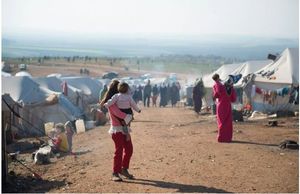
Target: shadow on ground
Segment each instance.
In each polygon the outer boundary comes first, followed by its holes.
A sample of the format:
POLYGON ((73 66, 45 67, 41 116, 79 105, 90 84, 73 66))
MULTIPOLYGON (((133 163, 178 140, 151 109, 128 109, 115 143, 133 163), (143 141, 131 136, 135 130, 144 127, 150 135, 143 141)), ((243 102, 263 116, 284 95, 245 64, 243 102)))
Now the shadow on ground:
POLYGON ((130 181, 126 181, 126 183, 136 184, 152 186, 163 188, 172 189, 178 189, 174 192, 180 192, 191 193, 195 192, 200 193, 229 193, 229 192, 222 189, 219 189, 211 187, 207 187, 199 185, 193 185, 176 183, 161 181, 156 180, 140 179, 135 179, 135 180, 128 182, 130 181))
POLYGON ((30 176, 9 176, 7 182, 3 183, 2 188, 2 192, 7 193, 26 193, 49 192, 51 189, 58 188, 65 186, 66 184, 65 180, 60 181, 58 180, 44 180, 36 179, 30 176))
POLYGON ((230 143, 248 144, 259 145, 263 146, 267 146, 278 147, 278 145, 276 144, 270 144, 262 143, 252 142, 246 141, 234 140, 230 143))

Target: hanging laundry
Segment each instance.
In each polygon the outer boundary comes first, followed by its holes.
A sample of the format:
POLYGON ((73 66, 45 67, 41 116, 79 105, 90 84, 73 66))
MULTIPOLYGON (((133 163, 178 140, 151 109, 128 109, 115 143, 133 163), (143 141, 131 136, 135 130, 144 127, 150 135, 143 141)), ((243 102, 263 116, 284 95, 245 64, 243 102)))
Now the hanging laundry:
POLYGON ((267 93, 267 100, 269 104, 272 104, 272 97, 271 96, 272 92, 270 89, 267 93))
POLYGON ((263 102, 265 103, 266 102, 270 104, 271 104, 271 100, 270 95, 271 97, 271 91, 267 90, 262 90, 263 96, 263 102))
POLYGON ((242 74, 237 74, 239 75, 229 75, 229 77, 232 81, 234 85, 235 84, 242 78, 242 74))
POLYGON ((283 96, 288 95, 289 91, 289 88, 288 87, 284 87, 284 88, 277 89, 276 91, 278 96, 280 96, 285 97, 283 96))
POLYGON ((281 88, 276 90, 278 96, 282 96, 282 89, 284 88, 281 88))
POLYGON ((283 98, 286 94, 287 96, 289 92, 289 88, 288 87, 284 87, 282 93, 283 98))
POLYGON ((275 103, 277 96, 277 92, 275 91, 271 91, 270 95, 270 99, 272 100, 270 100, 272 105, 273 105, 274 107, 275 103))
POLYGON ((295 87, 293 87, 291 88, 291 92, 289 100, 289 103, 292 104, 298 105, 299 103, 299 86, 295 87))
POLYGON ((256 87, 256 91, 255 89, 256 93, 261 94, 262 94, 262 90, 260 88, 256 87))

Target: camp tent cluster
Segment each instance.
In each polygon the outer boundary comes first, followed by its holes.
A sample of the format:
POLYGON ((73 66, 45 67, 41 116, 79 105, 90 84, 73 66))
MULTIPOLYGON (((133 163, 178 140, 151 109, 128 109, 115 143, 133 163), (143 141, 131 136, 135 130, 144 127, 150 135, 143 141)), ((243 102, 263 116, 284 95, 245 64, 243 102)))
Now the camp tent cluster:
POLYGON ((234 85, 234 86, 240 98, 239 103, 250 103, 253 109, 262 112, 293 111, 298 110, 299 74, 299 48, 287 48, 274 60, 248 61, 243 63, 223 65, 218 69, 210 74, 202 76, 205 89, 206 89, 206 94, 203 100, 206 105, 209 106, 214 103, 211 96, 214 82, 212 79, 212 75, 216 73, 220 75, 220 80, 226 80, 229 75, 235 75, 242 74, 242 79, 234 85))
MULTIPOLYGON (((11 98, 16 103, 12 108, 33 125, 43 130, 45 122, 60 122, 73 121, 79 119, 88 119, 91 108, 99 101, 99 92, 103 87, 104 84, 108 84, 109 80, 103 79, 96 79, 89 77, 77 77, 65 76, 58 74, 53 74, 46 77, 34 78, 30 75, 22 72, 15 76, 2 75, 3 86, 2 89, 2 100, 5 94, 9 94, 11 98)), ((299 48, 287 48, 274 60, 249 61, 242 63, 223 65, 218 69, 210 74, 202 76, 202 79, 206 90, 204 99, 204 103, 208 106, 212 105, 213 101, 211 96, 214 83, 211 76, 217 72, 220 76, 221 80, 226 80, 229 75, 235 75, 242 74, 242 79, 234 85, 238 94, 238 103, 251 103, 253 110, 257 110, 263 112, 275 112, 281 110, 298 110, 299 74, 299 48)), ((158 85, 165 83, 173 77, 171 75, 168 79, 164 78, 152 78, 142 79, 122 78, 131 85, 144 85, 146 80, 150 79, 152 83, 158 85)), ((13 119, 15 126, 19 129, 32 134, 36 133, 29 124, 17 118, 13 119)))
POLYGON ((92 103, 98 103, 98 98, 97 96, 102 88, 102 83, 89 77, 83 77, 61 78, 53 77, 34 78, 27 76, 14 76, 10 77, 2 77, 3 86, 2 89, 2 97, 8 93, 18 106, 12 106, 12 108, 19 107, 16 111, 23 119, 14 119, 13 124, 23 136, 40 135, 44 133, 44 124, 50 122, 58 123, 59 122, 74 121, 78 119, 86 119, 89 112, 89 108, 92 103), (67 82, 68 95, 64 95, 62 92, 62 86, 63 80, 67 82), (36 128, 41 130, 39 132, 36 128))

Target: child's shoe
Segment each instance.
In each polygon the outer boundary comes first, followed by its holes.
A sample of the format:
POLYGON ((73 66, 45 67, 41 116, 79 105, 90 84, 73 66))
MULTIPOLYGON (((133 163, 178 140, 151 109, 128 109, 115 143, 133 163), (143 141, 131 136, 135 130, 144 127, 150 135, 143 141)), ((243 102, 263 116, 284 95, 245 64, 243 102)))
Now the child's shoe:
POLYGON ((120 174, 129 179, 134 179, 134 176, 133 175, 129 173, 127 169, 123 168, 120 174))
POLYGON ((112 176, 112 181, 118 182, 122 181, 122 179, 119 175, 118 173, 113 173, 112 176))

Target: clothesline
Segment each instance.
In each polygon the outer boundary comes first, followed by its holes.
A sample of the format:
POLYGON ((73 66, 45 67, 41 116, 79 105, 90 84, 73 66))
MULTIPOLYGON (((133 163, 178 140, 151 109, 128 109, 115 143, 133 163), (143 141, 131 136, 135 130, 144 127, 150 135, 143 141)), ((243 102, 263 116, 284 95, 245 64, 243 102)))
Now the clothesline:
POLYGON ((295 87, 296 86, 286 87, 280 88, 275 90, 263 89, 256 86, 257 85, 252 85, 251 98, 252 98, 257 94, 258 94, 263 96, 263 100, 264 104, 266 102, 272 105, 275 105, 276 100, 278 96, 285 97, 285 96, 289 96, 289 103, 294 104, 298 104, 299 98, 298 100, 299 94, 299 86, 295 87))

